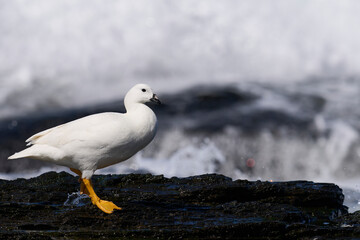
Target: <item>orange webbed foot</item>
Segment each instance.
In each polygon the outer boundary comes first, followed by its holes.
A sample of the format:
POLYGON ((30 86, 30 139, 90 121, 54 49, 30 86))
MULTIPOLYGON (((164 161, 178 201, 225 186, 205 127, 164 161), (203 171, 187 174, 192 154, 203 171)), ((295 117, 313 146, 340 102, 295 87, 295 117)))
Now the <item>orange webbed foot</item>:
POLYGON ((70 168, 71 170, 72 171, 78 175, 79 175, 79 182, 81 183, 80 190, 80 194, 88 194, 91 199, 92 203, 98 207, 98 208, 104 212, 109 214, 113 213, 114 210, 121 210, 123 209, 119 207, 114 204, 114 203, 110 201, 102 200, 97 196, 93 188, 91 181, 88 179, 84 179, 83 180, 81 171, 80 171, 76 169, 70 168))
POLYGON ((99 209, 106 213, 109 213, 107 214, 113 213, 114 210, 121 210, 123 209, 119 207, 113 203, 114 202, 99 199, 95 204, 99 209))
POLYGON ((96 194, 90 181, 91 180, 86 179, 82 179, 82 181, 85 187, 84 187, 83 191, 90 196, 91 199, 93 204, 97 206, 99 209, 108 214, 113 213, 114 210, 121 210, 121 208, 117 206, 112 202, 104 200, 101 200, 96 194))

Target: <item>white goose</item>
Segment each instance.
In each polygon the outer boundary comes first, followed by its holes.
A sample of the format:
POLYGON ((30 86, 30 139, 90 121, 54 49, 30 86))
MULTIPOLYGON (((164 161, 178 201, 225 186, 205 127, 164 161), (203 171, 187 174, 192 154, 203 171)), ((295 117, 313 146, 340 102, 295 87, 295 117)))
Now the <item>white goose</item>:
POLYGON ((80 192, 89 195, 93 204, 106 213, 112 213, 114 209, 122 209, 109 201, 101 200, 94 191, 90 179, 97 169, 103 168, 126 160, 142 149, 151 142, 155 135, 157 126, 157 119, 154 113, 145 103, 151 101, 161 104, 159 100, 148 85, 144 84, 137 84, 129 90, 125 97, 124 102, 127 113, 121 113, 109 112, 90 115, 43 131, 36 134, 26 140, 28 148, 9 157, 9 159, 28 158, 32 158, 50 162, 68 167, 74 172, 80 176, 81 182, 80 192))

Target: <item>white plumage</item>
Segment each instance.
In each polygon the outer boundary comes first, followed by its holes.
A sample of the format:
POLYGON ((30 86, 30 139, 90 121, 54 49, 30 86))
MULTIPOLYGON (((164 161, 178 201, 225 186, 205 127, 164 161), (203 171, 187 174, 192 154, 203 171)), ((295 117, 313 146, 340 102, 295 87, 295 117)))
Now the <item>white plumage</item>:
POLYGON ((126 160, 150 143, 154 137, 156 132, 157 119, 153 111, 143 103, 151 101, 160 102, 148 85, 142 84, 137 84, 126 94, 124 102, 127 113, 118 113, 110 112, 91 115, 38 133, 26 140, 28 148, 9 157, 9 159, 26 158, 32 158, 52 162, 56 164, 79 170, 82 174, 81 178, 90 179, 96 169, 103 168, 126 160))

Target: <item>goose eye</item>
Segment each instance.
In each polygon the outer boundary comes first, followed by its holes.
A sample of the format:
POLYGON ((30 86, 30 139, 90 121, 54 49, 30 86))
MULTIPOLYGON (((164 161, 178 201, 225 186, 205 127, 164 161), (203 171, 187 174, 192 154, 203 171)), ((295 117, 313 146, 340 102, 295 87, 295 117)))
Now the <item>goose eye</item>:
POLYGON ((146 89, 142 89, 142 92, 146 92, 146 89))

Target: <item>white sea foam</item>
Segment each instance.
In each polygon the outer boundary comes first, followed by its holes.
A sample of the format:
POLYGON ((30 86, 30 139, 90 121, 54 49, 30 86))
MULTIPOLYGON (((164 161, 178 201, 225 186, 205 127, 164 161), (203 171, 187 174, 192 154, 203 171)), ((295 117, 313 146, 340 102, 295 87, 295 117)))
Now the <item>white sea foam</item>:
POLYGON ((37 170, 27 171, 18 172, 6 173, 0 173, 0 179, 8 180, 12 180, 20 178, 28 179, 39 176, 40 175, 50 171, 60 172, 63 171, 67 172, 72 173, 68 168, 63 167, 54 165, 53 167, 43 167, 37 170))
POLYGON ((193 144, 184 147, 177 150, 167 159, 150 159, 139 156, 135 159, 135 162, 138 166, 138 168, 143 168, 155 174, 163 174, 168 177, 176 176, 180 177, 184 177, 203 174, 210 173, 219 172, 220 166, 225 163, 225 158, 221 151, 212 143, 206 141, 206 143, 203 143, 198 146, 193 144))
POLYGON ((221 3, 217 1, 145 2, 136 2, 108 0, 106 5, 93 0, 75 2, 70 0, 58 1, 34 0, 30 6, 21 0, 3 2, 0 11, 0 60, 0 117, 26 113, 32 110, 76 106, 121 98, 133 83, 145 81, 159 91, 170 90, 167 86, 170 81, 174 91, 200 83, 211 83, 220 84, 254 80, 268 83, 302 81, 309 76, 347 76, 360 74, 360 56, 352 53, 360 51, 360 34, 354 30, 359 19, 360 4, 357 0, 338 1, 334 0, 322 1, 309 1, 297 0, 290 3, 285 0, 255 2, 251 1, 230 1, 221 3))
POLYGON ((63 205, 66 206, 82 206, 88 204, 90 201, 90 197, 88 195, 84 194, 80 194, 80 192, 76 192, 74 193, 68 194, 68 198, 67 199, 64 203, 63 205))

